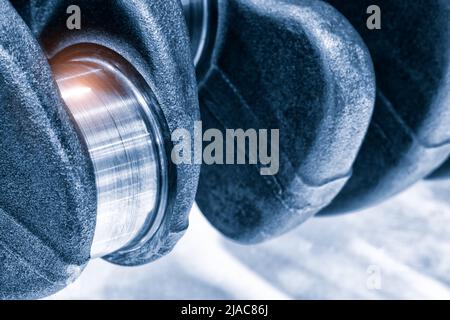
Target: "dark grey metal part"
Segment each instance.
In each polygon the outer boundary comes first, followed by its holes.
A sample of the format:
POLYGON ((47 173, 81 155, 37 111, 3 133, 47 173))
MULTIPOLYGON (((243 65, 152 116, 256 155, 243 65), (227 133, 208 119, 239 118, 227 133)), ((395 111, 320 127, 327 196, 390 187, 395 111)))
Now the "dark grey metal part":
MULTIPOLYGON (((0 235, 0 298, 34 298, 48 295, 60 289, 78 276, 88 259, 95 224, 96 194, 93 172, 86 148, 82 143, 59 95, 45 56, 35 39, 39 40, 49 58, 65 47, 80 42, 95 43, 112 49, 130 61, 149 84, 159 102, 170 131, 180 127, 192 130, 194 121, 199 119, 196 81, 181 4, 178 0, 138 1, 13 1, 28 27, 6 0, 0 0, 0 121, 0 175, 2 183, 0 187, 0 235), (72 4, 80 5, 83 15, 82 30, 69 31, 66 27, 66 8, 72 4)), ((172 182, 170 206, 162 225, 155 236, 139 250, 123 255, 106 257, 110 262, 126 265, 135 265, 149 262, 169 252, 187 228, 189 211, 194 200, 200 167, 194 165, 172 167, 170 178, 172 182)), ((170 136, 165 141, 170 144, 170 136)))
POLYGON ((249 243, 258 242, 280 234, 298 225, 327 205, 341 189, 351 174, 352 166, 370 121, 375 95, 375 80, 369 53, 358 35, 344 17, 323 1, 299 0, 295 1, 251 0, 219 1, 218 35, 209 69, 200 85, 200 100, 203 128, 280 129, 280 172, 274 176, 261 176, 258 167, 253 165, 203 165, 196 200, 202 211, 211 223, 227 236, 239 241, 249 243))
POLYGON ((92 168, 85 147, 82 143, 60 97, 45 56, 30 31, 8 1, 0 0, 0 193, 0 298, 34 298, 48 295, 62 288, 77 277, 90 257, 90 249, 95 223, 96 194, 92 168))
POLYGON ((450 18, 450 2, 446 0, 431 1, 427 0, 404 1, 382 0, 354 0, 350 1, 327 0, 346 16, 360 33, 369 49, 374 63, 377 80, 377 99, 373 119, 366 138, 355 164, 352 177, 338 196, 322 214, 342 213, 364 208, 376 204, 405 189, 429 174, 446 159, 450 151, 450 18), (369 30, 366 25, 368 5, 379 5, 382 15, 382 30, 369 30))
MULTIPOLYGON (((32 17, 30 25, 36 36, 42 43, 50 57, 65 47, 78 43, 95 43, 114 50, 132 64, 148 83, 156 97, 164 114, 170 133, 177 128, 193 129, 193 122, 199 119, 197 91, 195 75, 186 27, 180 1, 174 0, 106 1, 36 0, 32 4, 32 17), (83 24, 81 30, 71 31, 66 28, 66 8, 73 4, 78 5, 83 13, 83 24)), ((135 265, 149 262, 169 252, 188 226, 188 215, 195 196, 199 171, 199 165, 180 165, 173 169, 170 177, 172 184, 170 188, 171 197, 168 212, 160 228, 152 239, 139 250, 121 256, 113 255, 105 258, 109 261, 124 265, 135 265)), ((169 152, 171 143, 170 137, 166 137, 169 152)))

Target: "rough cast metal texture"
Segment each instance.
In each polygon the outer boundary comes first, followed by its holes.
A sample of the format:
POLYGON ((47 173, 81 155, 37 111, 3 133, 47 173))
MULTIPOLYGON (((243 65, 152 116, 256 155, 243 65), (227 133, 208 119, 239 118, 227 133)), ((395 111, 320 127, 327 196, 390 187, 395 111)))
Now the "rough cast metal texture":
MULTIPOLYGON (((2 259, 0 288, 2 297, 38 297, 50 294, 77 276, 82 266, 87 262, 95 224, 95 182, 85 148, 81 146, 53 82, 47 62, 26 26, 6 1, 1 0, 1 52, 1 149, 0 165, 2 180, 1 191, 1 244, 4 249, 0 252, 2 259)), ((173 0, 153 1, 23 1, 16 2, 17 7, 36 37, 42 41, 50 55, 64 47, 77 42, 92 42, 111 48, 133 63, 152 88, 162 108, 170 130, 180 127, 191 129, 199 116, 194 71, 180 2, 173 0), (69 4, 79 4, 83 13, 83 30, 69 32, 66 28, 66 9, 69 4)), ((107 258, 111 261, 125 265, 134 265, 149 262, 167 253, 187 228, 189 211, 195 195, 199 171, 198 166, 177 166, 172 174, 172 206, 156 235, 139 250, 125 256, 107 258)))
MULTIPOLYGON (((177 0, 150 0, 92 1, 39 0, 29 2, 26 8, 21 10, 25 16, 29 15, 28 22, 36 37, 40 39, 50 56, 65 47, 75 43, 86 42, 102 45, 115 51, 131 62, 148 83, 155 95, 165 116, 170 131, 180 128, 193 129, 193 122, 199 119, 196 79, 181 3, 177 0), (78 5, 82 13, 82 30, 71 31, 66 28, 66 10, 69 5, 78 5)), ((140 249, 123 256, 109 256, 106 260, 123 265, 135 265, 149 262, 169 252, 188 226, 188 215, 195 196, 200 166, 192 165, 181 165, 174 168, 171 176, 172 184, 169 188, 171 205, 161 227, 153 238, 140 249)))
POLYGON ((24 22, 7 1, 1 0, 0 5, 0 226, 0 299, 35 298, 48 295, 62 288, 77 277, 89 259, 90 248, 95 226, 96 193, 93 172, 85 147, 81 144, 77 133, 59 96, 44 54, 24 22))
POLYGON ((341 11, 361 34, 373 58, 377 81, 377 99, 373 119, 366 138, 355 164, 352 177, 345 187, 325 213, 341 213, 363 208, 377 203, 403 190, 429 173, 445 160, 450 150, 450 18, 450 2, 446 0, 431 1, 427 0, 404 1, 382 0, 354 0, 350 1, 328 0, 331 4, 341 11), (382 18, 382 30, 369 30, 366 25, 367 14, 364 14, 369 5, 377 5, 381 8, 382 18))
POLYGON ((255 128, 280 129, 280 172, 274 176, 261 176, 256 165, 203 165, 196 199, 202 211, 212 224, 227 236, 245 243, 258 242, 280 234, 296 226, 328 204, 343 186, 351 174, 352 165, 367 129, 372 113, 375 96, 375 83, 371 60, 366 48, 358 35, 344 17, 325 2, 304 0, 290 1, 252 0, 219 1, 219 28, 213 59, 208 73, 200 87, 200 104, 204 129, 212 128, 255 128))

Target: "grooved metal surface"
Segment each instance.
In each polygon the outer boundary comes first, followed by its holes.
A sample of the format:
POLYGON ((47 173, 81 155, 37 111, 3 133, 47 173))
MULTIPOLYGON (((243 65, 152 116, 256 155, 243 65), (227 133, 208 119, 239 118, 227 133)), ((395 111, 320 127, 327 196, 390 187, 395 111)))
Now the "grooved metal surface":
POLYGON ((91 258, 104 256, 123 248, 150 230, 154 232, 161 222, 166 208, 168 187, 167 174, 167 164, 160 125, 151 112, 158 107, 155 99, 150 99, 151 90, 141 82, 137 83, 138 74, 123 58, 111 51, 101 47, 81 44, 65 50, 52 60, 52 69, 62 96, 74 119, 86 143, 95 172, 97 189, 97 208, 96 227, 91 250, 91 258))
MULTIPOLYGON (((96 181, 87 146, 82 143, 82 137, 59 94, 47 60, 70 45, 85 42, 102 45, 118 53, 132 64, 152 90, 161 108, 159 116, 165 127, 164 141, 170 145, 170 132, 181 126, 191 128, 199 117, 194 67, 191 58, 189 42, 181 4, 175 0, 144 0, 107 2, 86 0, 53 0, 13 1, 23 18, 15 10, 8 0, 0 0, 0 110, 2 115, 0 119, 0 172, 2 179, 0 196, 1 244, 0 257, 0 298, 33 298, 46 296, 74 281, 79 275, 90 257, 96 222, 96 181), (66 26, 66 8, 72 4, 80 5, 85 22, 80 32, 70 32, 66 26), (18 237, 10 237, 12 231, 18 237), (127 23, 118 25, 119 20, 127 23)), ((200 167, 187 165, 170 167, 171 203, 161 224, 151 238, 143 238, 146 243, 139 243, 139 249, 124 255, 106 256, 111 262, 131 265, 147 263, 168 253, 187 228, 189 211, 194 199, 200 167)))

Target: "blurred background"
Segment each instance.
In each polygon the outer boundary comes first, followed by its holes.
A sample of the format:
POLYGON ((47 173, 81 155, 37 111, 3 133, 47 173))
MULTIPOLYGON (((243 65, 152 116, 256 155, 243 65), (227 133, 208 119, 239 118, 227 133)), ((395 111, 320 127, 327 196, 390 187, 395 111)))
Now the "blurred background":
POLYGON ((450 299, 450 183, 446 181, 422 181, 407 191, 372 209, 342 216, 312 219, 284 236, 263 244, 254 246, 242 246, 227 240, 211 227, 195 206, 192 210, 189 229, 171 254, 153 263, 140 267, 129 268, 116 266, 99 259, 92 261, 77 281, 49 299, 367 299, 450 299))

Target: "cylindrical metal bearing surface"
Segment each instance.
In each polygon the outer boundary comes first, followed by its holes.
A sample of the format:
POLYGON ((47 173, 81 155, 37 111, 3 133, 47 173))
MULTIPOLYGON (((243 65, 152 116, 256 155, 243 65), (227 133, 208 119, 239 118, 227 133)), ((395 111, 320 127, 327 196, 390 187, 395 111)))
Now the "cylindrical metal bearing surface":
POLYGON ((92 257, 104 256, 126 247, 132 247, 136 241, 152 235, 160 223, 164 214, 168 191, 165 153, 158 121, 153 110, 158 108, 156 100, 152 99, 150 89, 140 79, 135 70, 122 58, 110 50, 99 46, 80 44, 66 49, 52 60, 52 68, 62 96, 75 121, 86 144, 94 167, 97 189, 97 221, 91 252, 92 257))

